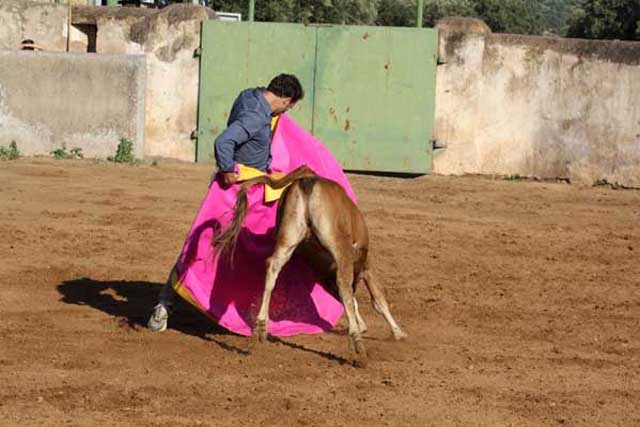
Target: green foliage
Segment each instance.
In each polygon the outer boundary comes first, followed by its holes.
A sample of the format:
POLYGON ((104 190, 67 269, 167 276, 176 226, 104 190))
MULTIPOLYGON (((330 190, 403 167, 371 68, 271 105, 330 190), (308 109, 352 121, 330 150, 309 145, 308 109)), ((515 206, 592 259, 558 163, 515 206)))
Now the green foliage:
POLYGON ((573 10, 569 22, 568 36, 581 38, 600 39, 640 40, 640 0, 581 0, 573 10))
POLYGON ((323 5, 313 10, 314 14, 312 16, 317 20, 314 22, 323 23, 354 24, 374 25, 376 20, 379 0, 327 0, 318 2, 323 5))
POLYGON ((10 143, 8 148, 4 146, 0 146, 0 160, 14 160, 19 158, 20 157, 20 153, 17 147, 17 145, 15 141, 13 141, 10 143))
MULTIPOLYGON (((452 16, 472 17, 484 20, 494 32, 503 32, 523 34, 551 34, 561 36, 568 35, 574 37, 640 40, 640 0, 430 0, 425 0, 424 25, 430 27, 443 17, 452 16)), ((416 0, 263 0, 256 3, 255 20, 270 22, 320 23, 398 26, 416 26, 416 0)), ((243 13, 245 20, 248 13, 248 3, 231 0, 212 0, 212 9, 243 13)))
POLYGON ((133 142, 126 138, 121 138, 117 148, 115 156, 111 156, 106 159, 113 162, 118 163, 136 164, 137 162, 133 154, 133 142))
MULTIPOLYGON (((541 3, 527 0, 426 0, 424 12, 424 26, 433 27, 441 18, 454 16, 478 18, 483 20, 495 32, 502 32, 526 34, 540 34, 544 31, 543 8, 541 3)), ((415 0, 381 0, 376 23, 380 25, 407 26, 414 26, 417 12, 415 0)))
MULTIPOLYGON (((303 1, 291 0, 265 0, 256 2, 255 17, 256 21, 275 22, 353 24, 366 24, 371 25, 375 24, 379 0, 307 0, 303 1)), ((213 0, 211 6, 215 10, 241 13, 246 21, 248 14, 248 2, 241 2, 229 0, 213 0)))
POLYGON ((425 0, 424 21, 424 25, 430 27, 435 26, 438 20, 445 17, 454 17, 452 16, 480 18, 477 9, 477 1, 471 0, 425 0))
POLYGON ((387 26, 402 26, 406 27, 411 26, 415 26, 416 22, 416 6, 415 1, 409 0, 381 0, 377 12, 376 25, 387 26))
POLYGON ((577 0, 542 0, 540 3, 540 14, 543 28, 545 33, 551 34, 557 36, 562 36, 566 35, 568 27, 568 21, 572 10, 576 5, 577 0))
POLYGON ((500 32, 522 34, 541 34, 543 29, 541 18, 541 6, 539 2, 532 2, 528 0, 478 0, 476 3, 476 10, 480 18, 484 20, 491 29, 495 32, 500 32))
POLYGON ((515 174, 511 175, 508 175, 503 177, 504 180, 511 181, 515 181, 523 179, 519 174, 515 174))
POLYGON ((71 159, 83 159, 84 157, 82 153, 82 149, 78 147, 73 147, 68 153, 66 150, 66 146, 64 143, 61 148, 56 149, 50 152, 53 157, 58 160, 71 159))

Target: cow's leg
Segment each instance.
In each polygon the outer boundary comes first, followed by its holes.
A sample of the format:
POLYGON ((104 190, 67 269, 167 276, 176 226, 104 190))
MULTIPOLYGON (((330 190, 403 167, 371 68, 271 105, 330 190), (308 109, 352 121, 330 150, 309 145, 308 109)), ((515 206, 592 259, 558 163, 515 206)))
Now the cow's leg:
POLYGON ((362 334, 366 333, 367 329, 368 329, 366 324, 359 311, 359 309, 357 301, 355 295, 353 297, 354 310, 360 331, 361 335, 362 334))
POLYGON ((374 308, 384 317, 391 329, 395 339, 399 340, 407 337, 407 335, 398 325, 392 316, 390 312, 388 304, 381 289, 367 268, 363 273, 363 278, 371 297, 374 308))
POLYGON ((167 329, 169 313, 173 305, 175 296, 175 292, 173 289, 173 285, 176 279, 175 266, 170 273, 167 281, 161 290, 158 298, 158 302, 154 308, 152 313, 148 321, 147 325, 149 329, 155 332, 161 332, 167 329))
POLYGON ((280 202, 286 204, 283 209, 274 252, 266 261, 265 287, 259 312, 254 327, 253 332, 254 340, 265 341, 267 337, 267 329, 269 314, 269 307, 271 295, 275 287, 277 278, 281 270, 291 257, 296 248, 304 238, 307 232, 307 226, 304 202, 299 192, 295 186, 288 195, 286 199, 280 202))
POLYGON ((354 275, 353 288, 353 292, 354 308, 356 316, 357 321, 360 329, 361 334, 365 334, 368 329, 366 323, 361 315, 359 310, 359 306, 355 295, 359 282, 363 280, 363 273, 361 269, 357 267, 358 263, 354 264, 354 269, 358 273, 354 275))
POLYGON ((362 367, 366 366, 367 359, 366 352, 362 339, 361 331, 359 326, 355 308, 355 300, 353 292, 353 264, 347 251, 342 251, 336 254, 337 266, 337 285, 340 296, 344 306, 348 322, 349 340, 356 354, 356 365, 362 367))
POLYGON ((280 272, 292 255, 299 241, 294 244, 290 244, 284 247, 278 245, 272 256, 267 259, 266 266, 265 287, 259 312, 254 325, 253 334, 254 338, 261 342, 265 341, 267 337, 267 327, 269 316, 269 308, 271 295, 275 287, 277 278, 280 272))

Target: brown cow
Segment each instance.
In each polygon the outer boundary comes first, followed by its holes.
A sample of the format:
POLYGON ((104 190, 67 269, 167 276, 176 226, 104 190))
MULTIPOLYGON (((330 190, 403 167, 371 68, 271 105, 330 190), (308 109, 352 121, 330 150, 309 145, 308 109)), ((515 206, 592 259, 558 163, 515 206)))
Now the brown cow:
POLYGON ((374 308, 383 315, 390 327, 395 339, 401 339, 407 336, 393 319, 387 302, 380 287, 374 280, 368 266, 368 233, 363 215, 347 195, 342 187, 333 181, 319 177, 312 171, 304 166, 278 180, 263 176, 246 181, 239 190, 232 223, 226 231, 214 239, 213 246, 224 256, 231 256, 248 208, 246 189, 257 184, 267 184, 274 188, 281 188, 291 184, 285 191, 279 203, 276 227, 276 243, 273 254, 267 259, 265 285, 261 307, 254 326, 254 339, 261 341, 266 340, 270 298, 280 271, 298 248, 319 276, 326 289, 338 297, 343 303, 348 321, 349 340, 356 353, 356 365, 366 366, 366 353, 362 340, 362 333, 367 329, 358 311, 354 293, 357 284, 362 278, 371 296, 374 308))

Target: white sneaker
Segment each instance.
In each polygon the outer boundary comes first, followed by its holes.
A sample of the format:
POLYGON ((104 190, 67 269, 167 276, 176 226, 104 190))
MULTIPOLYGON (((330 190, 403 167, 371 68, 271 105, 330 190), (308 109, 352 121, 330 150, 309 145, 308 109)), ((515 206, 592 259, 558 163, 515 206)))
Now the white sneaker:
POLYGON ((150 317, 147 325, 149 329, 155 332, 161 332, 167 329, 168 317, 168 312, 166 308, 163 304, 159 303, 154 308, 153 312, 150 317))

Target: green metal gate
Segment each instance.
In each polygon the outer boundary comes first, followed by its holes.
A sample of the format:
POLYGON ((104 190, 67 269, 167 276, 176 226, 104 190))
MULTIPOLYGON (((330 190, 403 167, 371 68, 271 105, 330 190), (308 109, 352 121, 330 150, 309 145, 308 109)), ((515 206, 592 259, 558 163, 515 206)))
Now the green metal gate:
POLYGON ((435 74, 437 59, 437 31, 433 29, 351 26, 306 26, 294 24, 244 23, 204 21, 202 31, 197 157, 197 162, 214 162, 213 141, 226 125, 229 110, 239 91, 248 87, 266 85, 273 76, 283 72, 298 75, 305 90, 305 99, 296 106, 290 114, 300 124, 319 138, 334 154, 346 170, 416 173, 429 173, 431 169, 432 139, 435 99, 435 74))

